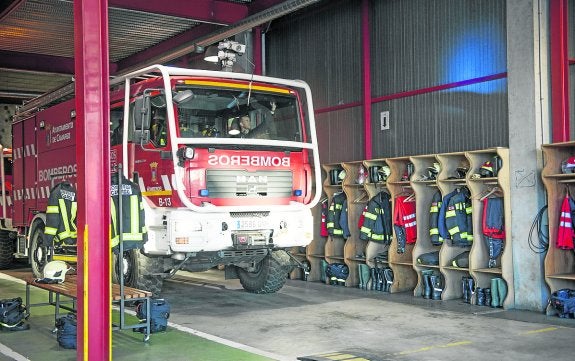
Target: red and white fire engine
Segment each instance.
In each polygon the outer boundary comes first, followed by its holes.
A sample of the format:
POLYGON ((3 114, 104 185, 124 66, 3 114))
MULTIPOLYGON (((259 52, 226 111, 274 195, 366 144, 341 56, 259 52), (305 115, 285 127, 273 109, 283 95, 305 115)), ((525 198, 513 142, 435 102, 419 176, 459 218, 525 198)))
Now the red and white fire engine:
MULTIPOLYGON (((312 207, 316 205, 321 193, 321 176, 310 87, 305 82, 238 73, 185 69, 155 65, 111 81, 110 132, 110 162, 113 173, 121 163, 125 176, 139 185, 144 201, 148 239, 141 250, 125 251, 122 258, 112 257, 116 266, 123 259, 126 284, 159 292, 163 279, 179 270, 204 271, 218 265, 226 265, 226 277, 237 277, 246 290, 257 293, 274 292, 281 288, 294 264, 288 249, 309 245, 313 236, 312 207)), ((76 182, 76 128, 75 105, 72 85, 51 94, 46 94, 21 107, 13 120, 13 185, 10 194, 12 203, 4 201, 2 205, 8 205, 0 232, 0 266, 15 258, 28 258, 35 273, 40 277, 43 264, 52 259, 70 260, 76 249, 45 247, 41 242, 45 225, 47 200, 52 187, 62 181, 76 182)))

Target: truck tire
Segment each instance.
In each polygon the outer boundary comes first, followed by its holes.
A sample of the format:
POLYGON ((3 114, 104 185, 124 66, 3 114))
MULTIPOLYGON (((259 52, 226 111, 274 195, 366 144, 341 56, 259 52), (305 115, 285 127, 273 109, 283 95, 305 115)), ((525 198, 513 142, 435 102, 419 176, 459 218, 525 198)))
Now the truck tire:
POLYGON ((13 261, 14 257, 14 243, 10 236, 10 232, 6 230, 0 230, 0 269, 5 269, 9 268, 13 261))
MULTIPOLYGON (((161 293, 163 282, 163 259, 159 257, 148 257, 141 253, 139 249, 124 251, 123 261, 124 285, 134 288, 151 292, 154 297, 158 297, 161 293)), ((120 284, 120 270, 118 254, 112 253, 113 270, 112 277, 112 282, 120 284)))
POLYGON ((45 265, 48 261, 48 248, 43 243, 44 228, 44 224, 40 222, 34 225, 31 233, 30 248, 29 254, 32 271, 35 277, 39 278, 43 278, 43 269, 45 265))
POLYGON ((255 271, 251 272, 242 268, 238 268, 238 276, 241 284, 244 289, 249 292, 259 294, 263 294, 274 293, 281 289, 286 282, 290 268, 291 268, 289 255, 283 250, 278 250, 271 253, 258 263, 255 271))

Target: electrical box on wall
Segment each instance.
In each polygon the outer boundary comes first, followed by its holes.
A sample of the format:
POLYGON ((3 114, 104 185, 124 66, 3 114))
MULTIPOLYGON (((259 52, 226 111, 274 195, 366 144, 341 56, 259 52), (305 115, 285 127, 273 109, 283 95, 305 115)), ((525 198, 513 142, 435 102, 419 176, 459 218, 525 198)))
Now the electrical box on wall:
POLYGON ((382 111, 380 114, 380 129, 383 130, 388 130, 390 129, 389 118, 389 111, 382 111))

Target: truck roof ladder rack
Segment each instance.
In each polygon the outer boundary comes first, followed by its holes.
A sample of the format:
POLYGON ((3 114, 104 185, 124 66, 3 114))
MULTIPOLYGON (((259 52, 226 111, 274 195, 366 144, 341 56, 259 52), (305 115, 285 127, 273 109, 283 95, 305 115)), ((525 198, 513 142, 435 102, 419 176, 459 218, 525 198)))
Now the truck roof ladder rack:
POLYGON ((40 108, 44 108, 70 99, 74 96, 75 86, 75 82, 71 82, 61 87, 41 95, 29 101, 17 109, 17 113, 14 119, 25 117, 40 108))

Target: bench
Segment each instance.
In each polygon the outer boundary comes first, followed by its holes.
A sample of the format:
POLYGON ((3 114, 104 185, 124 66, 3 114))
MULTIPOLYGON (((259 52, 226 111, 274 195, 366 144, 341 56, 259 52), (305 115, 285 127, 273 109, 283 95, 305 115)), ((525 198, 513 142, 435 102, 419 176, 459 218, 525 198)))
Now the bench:
MULTIPOLYGON (((26 283, 26 309, 29 314, 32 306, 38 306, 51 305, 55 307, 55 321, 58 319, 61 309, 76 313, 77 283, 77 275, 67 275, 64 282, 60 284, 49 284, 36 282, 35 278, 32 274, 28 274, 23 279, 26 283), (30 287, 33 286, 48 291, 48 302, 30 304, 30 287), (68 298, 61 301, 61 296, 68 298)), ((144 339, 145 342, 149 340, 150 330, 150 313, 152 292, 141 290, 125 286, 123 288, 117 284, 112 284, 111 297, 113 303, 119 303, 120 307, 120 325, 112 325, 114 330, 144 328, 145 332, 144 339), (124 305, 126 301, 144 301, 143 307, 146 307, 147 319, 139 323, 127 325, 124 320, 124 305)))

